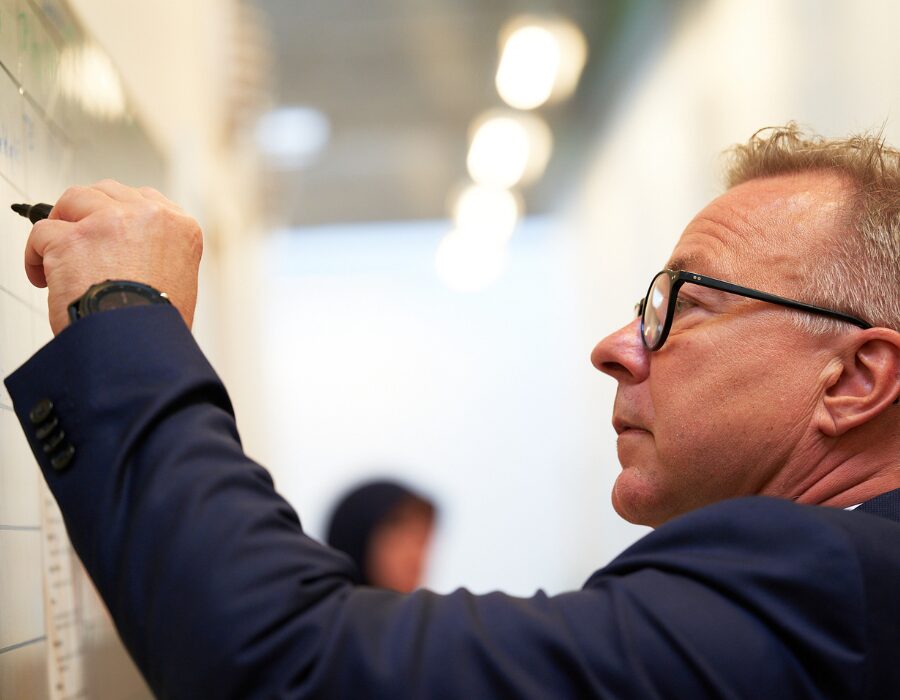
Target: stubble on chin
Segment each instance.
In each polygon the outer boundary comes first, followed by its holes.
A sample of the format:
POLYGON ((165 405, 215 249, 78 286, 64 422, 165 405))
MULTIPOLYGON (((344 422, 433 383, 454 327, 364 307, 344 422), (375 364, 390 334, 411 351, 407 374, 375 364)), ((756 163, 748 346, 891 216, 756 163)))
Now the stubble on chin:
POLYGON ((653 487, 652 482, 645 481, 643 471, 640 466, 623 466, 622 472, 618 475, 612 490, 611 499, 614 510, 626 521, 635 524, 655 527, 665 521, 660 513, 662 504, 660 496, 653 487))

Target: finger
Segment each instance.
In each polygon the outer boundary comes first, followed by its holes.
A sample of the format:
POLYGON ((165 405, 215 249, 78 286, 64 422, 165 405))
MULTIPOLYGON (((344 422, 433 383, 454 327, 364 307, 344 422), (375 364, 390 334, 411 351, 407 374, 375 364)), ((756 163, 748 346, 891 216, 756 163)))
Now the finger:
POLYGON ((68 188, 59 199, 51 212, 49 219, 75 222, 85 218, 95 211, 110 204, 112 200, 109 196, 102 192, 92 188, 74 186, 68 188))
POLYGON ((43 267, 43 260, 49 246, 71 234, 74 224, 67 221, 45 219, 37 222, 33 227, 26 243, 24 258, 26 273, 30 282, 37 287, 46 287, 46 278, 43 267))
POLYGON ((90 187, 104 193, 112 199, 123 202, 134 201, 138 201, 142 198, 140 193, 134 188, 122 184, 112 179, 106 179, 93 183, 90 187))
POLYGON ((143 186, 136 189, 144 197, 161 203, 170 208, 179 212, 183 212, 182 208, 170 200, 164 195, 154 188, 147 186, 143 186))
POLYGON ((32 285, 38 288, 43 288, 47 287, 46 277, 42 265, 36 266, 26 264, 25 267, 26 275, 32 285))

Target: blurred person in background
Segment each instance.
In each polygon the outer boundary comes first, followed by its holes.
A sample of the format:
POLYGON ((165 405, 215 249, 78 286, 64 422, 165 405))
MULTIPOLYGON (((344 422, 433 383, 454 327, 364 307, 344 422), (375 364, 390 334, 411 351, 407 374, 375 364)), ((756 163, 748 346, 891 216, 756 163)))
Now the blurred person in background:
POLYGON ((435 505, 425 497, 394 481, 380 480, 360 484, 342 496, 330 516, 326 540, 328 545, 347 554, 353 561, 359 573, 359 583, 405 593, 411 592, 421 585, 433 533, 435 518, 435 505))
POLYGON ((358 585, 351 560, 305 535, 295 511, 276 493, 268 473, 243 454, 229 395, 191 336, 202 237, 196 222, 157 192, 107 181, 67 190, 28 238, 25 261, 31 282, 48 286, 49 321, 56 337, 6 380, 18 417, 64 517, 71 540, 109 608, 126 646, 160 698, 851 698, 884 699, 900 695, 900 197, 900 153, 871 136, 829 140, 805 135, 793 126, 762 132, 734 151, 727 189, 691 220, 629 322, 596 345, 592 363, 618 383, 613 416, 621 467, 612 502, 624 518, 657 528, 591 576, 580 591, 523 598, 458 590, 443 596, 421 589, 407 595, 358 585), (116 311, 99 304, 106 279, 118 280, 116 311))

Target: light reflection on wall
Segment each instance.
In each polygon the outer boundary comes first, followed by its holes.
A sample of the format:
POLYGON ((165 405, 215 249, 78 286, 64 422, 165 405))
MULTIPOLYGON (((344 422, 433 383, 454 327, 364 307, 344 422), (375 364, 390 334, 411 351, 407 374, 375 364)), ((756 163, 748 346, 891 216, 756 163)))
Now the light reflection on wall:
POLYGON ((254 134, 257 146, 267 165, 277 169, 298 169, 308 167, 316 161, 328 144, 331 134, 331 125, 325 114, 316 108, 301 106, 289 106, 272 110, 263 114, 257 121, 254 134))
POLYGON ((107 54, 94 44, 85 43, 75 46, 67 45, 61 54, 58 73, 61 92, 72 100, 77 102, 89 113, 95 116, 111 120, 124 116, 126 109, 126 99, 118 74, 107 54))

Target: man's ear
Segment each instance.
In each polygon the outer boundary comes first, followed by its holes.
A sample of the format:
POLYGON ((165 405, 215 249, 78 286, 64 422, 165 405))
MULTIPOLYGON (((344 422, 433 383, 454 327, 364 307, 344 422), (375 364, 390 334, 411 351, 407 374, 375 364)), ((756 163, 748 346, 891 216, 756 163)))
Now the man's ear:
POLYGON ((850 343, 831 366, 820 408, 818 425, 821 431, 831 437, 837 437, 873 419, 886 410, 890 410, 900 397, 900 333, 886 328, 871 328, 852 335, 850 343))

